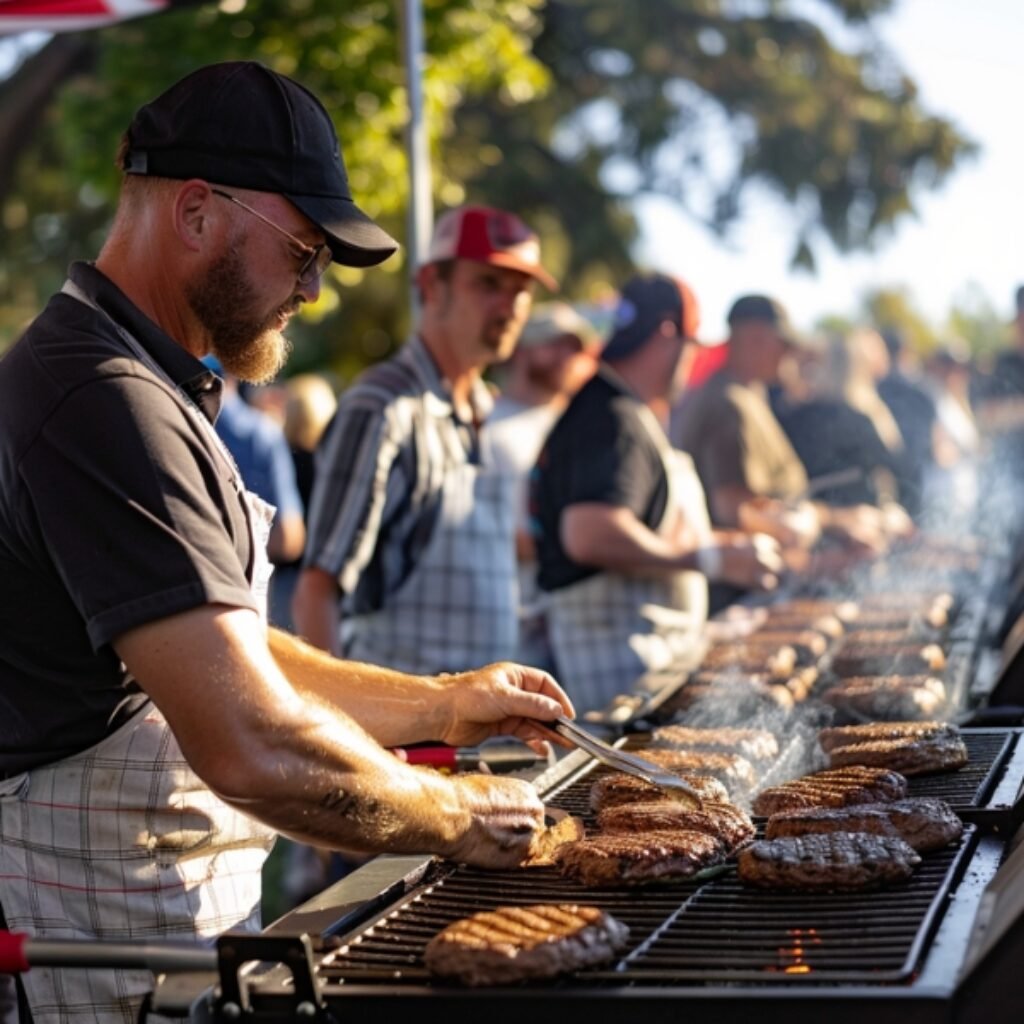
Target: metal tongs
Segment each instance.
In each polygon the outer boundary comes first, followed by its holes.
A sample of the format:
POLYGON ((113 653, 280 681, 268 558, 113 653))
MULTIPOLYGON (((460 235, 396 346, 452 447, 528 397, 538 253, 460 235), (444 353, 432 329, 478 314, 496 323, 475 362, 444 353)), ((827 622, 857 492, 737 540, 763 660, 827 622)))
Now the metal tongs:
POLYGON ((698 808, 702 807, 702 797, 688 781, 636 755, 616 749, 585 730, 570 719, 560 716, 550 722, 538 723, 564 738, 599 761, 613 768, 664 789, 685 793, 693 800, 698 808))

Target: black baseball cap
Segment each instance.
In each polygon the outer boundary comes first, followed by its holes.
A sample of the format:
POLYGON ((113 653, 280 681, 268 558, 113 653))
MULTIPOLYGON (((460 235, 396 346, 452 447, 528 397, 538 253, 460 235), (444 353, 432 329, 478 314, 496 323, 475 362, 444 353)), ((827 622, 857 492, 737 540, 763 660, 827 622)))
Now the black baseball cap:
POLYGON ((669 320, 676 326, 681 336, 695 341, 700 319, 699 307, 695 295, 686 283, 680 279, 661 273, 649 273, 634 276, 623 285, 614 316, 613 331, 602 352, 602 358, 613 361, 624 358, 641 348, 664 321, 669 320))
POLYGON ((364 268, 377 265, 397 251, 399 245, 354 203, 334 126, 325 108, 311 92, 292 80, 254 61, 211 64, 190 74, 137 111, 129 127, 123 168, 127 173, 180 179, 201 178, 215 183, 283 195, 322 230, 336 263, 364 268))
POLYGON ((744 322, 763 322, 772 325, 787 343, 801 346, 805 344, 805 340, 794 328, 784 307, 776 300, 768 296, 757 294, 749 294, 736 299, 727 315, 727 321, 731 329, 744 322))

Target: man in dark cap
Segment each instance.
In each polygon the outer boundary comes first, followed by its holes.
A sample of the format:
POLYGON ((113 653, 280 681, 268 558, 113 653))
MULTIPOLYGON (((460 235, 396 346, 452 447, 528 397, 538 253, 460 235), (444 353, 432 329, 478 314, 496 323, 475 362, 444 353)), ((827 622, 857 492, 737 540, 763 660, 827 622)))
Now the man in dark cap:
POLYGON ((775 541, 731 531, 711 531, 705 500, 689 457, 672 450, 655 410, 664 412, 695 351, 699 315, 694 295, 685 283, 665 274, 637 275, 623 286, 613 333, 604 348, 598 373, 579 391, 549 435, 534 472, 531 509, 537 544, 540 586, 548 595, 548 617, 556 674, 580 709, 600 709, 632 687, 644 672, 669 667, 693 655, 707 614, 707 578, 725 579, 745 587, 774 586, 780 565, 775 541))
MULTIPOLYGON (((199 360, 211 354, 241 379, 262 380, 275 374, 285 354, 284 328, 302 303, 315 300, 329 262, 371 267, 392 255, 397 245, 353 203, 332 122, 312 93, 257 63, 242 62, 200 68, 140 110, 130 125, 120 154, 125 180, 114 226, 95 264, 74 263, 67 282, 0 364, 0 906, 10 928, 44 938, 199 938, 254 924, 260 902, 260 868, 276 830, 317 845, 367 852, 434 852, 483 865, 518 864, 544 817, 537 794, 523 781, 469 776, 449 778, 405 766, 383 747, 427 739, 470 744, 498 731, 541 743, 531 721, 573 710, 550 676, 505 664, 447 679, 414 678, 371 666, 339 662, 265 625, 266 533, 271 511, 250 496, 212 428, 220 401, 219 381, 199 360)), ((37 968, 26 975, 22 994, 39 1021, 133 1021, 154 979, 145 971, 71 971, 37 968)))

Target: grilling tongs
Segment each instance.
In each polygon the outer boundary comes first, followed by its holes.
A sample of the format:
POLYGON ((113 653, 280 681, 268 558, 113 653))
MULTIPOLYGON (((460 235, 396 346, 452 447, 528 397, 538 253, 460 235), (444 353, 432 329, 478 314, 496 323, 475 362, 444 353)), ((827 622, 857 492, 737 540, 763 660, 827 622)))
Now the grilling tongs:
POLYGON ((702 804, 701 796, 686 780, 661 768, 652 762, 615 748, 591 734, 571 720, 562 715, 550 722, 540 723, 586 752, 599 761, 617 770, 636 777, 661 788, 684 793, 700 808, 702 804))

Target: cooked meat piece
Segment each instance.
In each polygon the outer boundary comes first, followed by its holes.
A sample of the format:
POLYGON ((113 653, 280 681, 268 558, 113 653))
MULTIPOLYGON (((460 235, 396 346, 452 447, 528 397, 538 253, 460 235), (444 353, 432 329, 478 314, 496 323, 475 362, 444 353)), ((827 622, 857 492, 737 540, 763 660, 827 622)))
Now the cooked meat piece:
POLYGON ((962 833, 962 822, 945 802, 932 798, 908 798, 889 803, 867 804, 841 808, 808 808, 780 812, 769 817, 764 834, 768 840, 781 837, 836 832, 860 832, 899 837, 919 853, 941 848, 958 839, 962 833))
POLYGON ((754 632, 747 641, 754 644, 767 643, 777 643, 793 648, 796 653, 798 665, 811 665, 816 663, 827 650, 829 645, 828 638, 819 632, 805 628, 793 630, 776 629, 769 624, 754 632))
POLYGON ((555 862, 555 853, 561 845, 584 838, 585 832, 582 820, 576 817, 568 815, 535 835, 531 843, 528 857, 523 866, 528 867, 552 866, 555 862))
POLYGON ((935 721, 922 721, 874 723, 823 728, 818 732, 818 740, 821 747, 826 753, 838 747, 875 740, 896 739, 907 737, 923 739, 940 738, 956 738, 960 736, 959 729, 954 724, 935 721))
POLYGON ((683 748, 735 753, 751 761, 771 761, 779 755, 778 743, 773 733, 763 729, 737 728, 696 728, 679 725, 669 725, 656 728, 651 735, 652 746, 673 749, 683 748))
POLYGON ((709 776, 723 783, 732 795, 746 793, 757 785, 758 776, 747 759, 737 754, 706 751, 696 749, 682 750, 646 748, 634 751, 638 755, 678 775, 709 776))
POLYGON ((948 612, 954 607, 955 599, 949 591, 900 591, 867 594, 860 598, 861 610, 886 609, 907 609, 914 611, 932 607, 942 607, 948 612))
POLYGON ((531 979, 552 977, 558 974, 611 960, 626 946, 629 928, 597 907, 570 904, 542 905, 520 907, 502 907, 453 922, 432 938, 425 949, 424 963, 433 974, 456 979, 469 986, 506 984, 531 979))
POLYGON ((707 651, 701 662, 700 670, 716 670, 726 668, 733 668, 740 671, 766 672, 776 678, 789 676, 796 667, 798 659, 796 650, 785 645, 772 642, 759 642, 750 639, 737 643, 714 647, 707 651))
POLYGON ((783 617, 802 618, 804 622, 822 615, 832 616, 845 623, 855 620, 859 611, 857 603, 850 601, 841 601, 825 598, 794 598, 789 600, 777 601, 767 608, 768 618, 783 617))
POLYGON ((843 635, 847 628, 842 620, 834 614, 822 614, 811 616, 790 612, 784 608, 780 610, 769 608, 767 617, 762 627, 755 632, 754 637, 773 635, 779 632, 789 630, 796 631, 811 630, 820 634, 829 639, 837 639, 843 635))
POLYGON ((830 766, 836 768, 851 765, 864 765, 890 768, 908 776, 951 771, 961 768, 968 763, 968 750, 960 737, 946 738, 937 737, 927 738, 901 737, 903 738, 873 740, 836 748, 830 752, 830 766))
POLYGON ((724 859, 725 849, 721 841, 708 833, 689 830, 678 831, 668 830, 625 835, 619 834, 601 835, 563 846, 559 852, 559 865, 563 874, 577 880, 586 886, 628 885, 688 878, 703 869, 719 863, 724 859))
POLYGON ((920 856, 901 839, 864 833, 836 832, 836 833, 788 837, 754 842, 738 854, 738 874, 742 883, 763 888, 794 889, 820 891, 848 891, 870 889, 909 879, 914 869, 921 861, 920 856))
POLYGON ((630 804, 604 809, 598 816, 598 825, 602 832, 616 834, 633 834, 652 831, 681 830, 704 832, 719 839, 728 854, 755 837, 755 828, 748 814, 731 803, 707 801, 699 811, 665 802, 630 804))
POLYGON ((862 609, 856 620, 849 625, 850 632, 861 633, 865 631, 894 630, 904 630, 913 637, 930 638, 948 624, 948 610, 939 604, 914 610, 909 608, 884 608, 862 609))
MULTIPOLYGON (((676 790, 666 790, 633 776, 622 773, 611 773, 595 781, 591 788, 590 797, 591 808, 596 814, 605 808, 635 803, 662 802, 676 804, 693 809, 695 804, 686 794, 676 790)), ((725 786, 716 779, 706 776, 682 775, 699 794, 702 801, 728 802, 729 794, 725 786)))
POLYGON ((769 816, 784 810, 812 807, 840 807, 863 803, 887 802, 905 797, 907 793, 907 780, 901 775, 888 769, 859 766, 850 766, 818 772, 760 791, 752 802, 753 812, 758 815, 769 816))
POLYGON ((907 675, 932 673, 945 667, 945 654, 937 644, 918 644, 912 643, 875 645, 852 639, 843 642, 832 658, 831 670, 839 677, 883 675, 888 674, 907 675))
POLYGON ((945 688, 941 681, 928 676, 896 677, 851 677, 830 688, 821 695, 823 700, 834 707, 852 715, 871 719, 890 720, 934 719, 945 703, 945 688))

